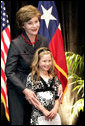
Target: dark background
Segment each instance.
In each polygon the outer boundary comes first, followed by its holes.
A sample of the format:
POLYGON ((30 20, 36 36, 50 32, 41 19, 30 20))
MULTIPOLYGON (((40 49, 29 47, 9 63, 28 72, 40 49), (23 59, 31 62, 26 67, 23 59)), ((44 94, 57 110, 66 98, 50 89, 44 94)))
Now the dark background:
MULTIPOLYGON (((84 11, 85 13, 84 7, 85 9, 83 0, 56 0, 55 2, 58 12, 61 25, 63 37, 64 41, 65 51, 72 51, 76 53, 80 53, 78 54, 83 55, 84 51, 84 38, 85 40, 84 33, 84 23, 85 25, 84 18, 84 14, 85 16, 84 11)), ((31 4, 37 7, 38 5, 38 1, 34 0, 11 0, 7 1, 7 0, 5 2, 7 10, 7 12, 8 14, 11 27, 11 37, 12 39, 19 35, 20 31, 17 27, 16 22, 16 13, 20 7, 25 5, 27 4, 31 4)))
MULTIPOLYGON (((85 39, 84 32, 84 23, 85 25, 84 19, 85 11, 84 7, 85 5, 83 0, 56 0, 55 2, 58 12, 60 20, 62 32, 64 43, 65 51, 71 51, 75 53, 77 53, 81 55, 84 55, 84 43, 85 39)), ((11 39, 13 39, 19 35, 21 31, 17 28, 16 21, 16 13, 20 7, 25 6, 23 5, 31 4, 37 7, 39 1, 33 0, 6 0, 5 2, 4 0, 6 8, 10 24, 11 32, 11 39)), ((6 118, 5 120, 3 105, 1 108, 2 115, 1 115, 3 122, 2 120, 2 124, 6 122, 7 124, 6 118)), ((81 120, 78 120, 78 124, 79 122, 81 120)))

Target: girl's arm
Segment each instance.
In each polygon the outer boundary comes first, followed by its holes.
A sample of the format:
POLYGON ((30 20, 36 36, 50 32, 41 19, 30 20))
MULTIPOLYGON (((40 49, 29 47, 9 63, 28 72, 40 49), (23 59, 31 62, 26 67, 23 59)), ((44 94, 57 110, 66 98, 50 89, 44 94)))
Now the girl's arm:
POLYGON ((28 75, 28 77, 27 77, 27 82, 26 82, 26 93, 25 93, 26 100, 29 101, 30 104, 34 105, 34 107, 41 111, 46 118, 48 116, 49 112, 47 109, 45 109, 45 107, 40 103, 40 101, 38 100, 34 90, 35 89, 35 86, 34 83, 31 81, 31 74, 28 75), (29 94, 29 92, 31 93, 29 94), (31 96, 30 95, 31 95, 31 96), (30 96, 30 97, 29 97, 30 96))
POLYGON ((63 90, 62 84, 60 84, 58 90, 58 94, 60 102, 61 103, 62 102, 63 90))
POLYGON ((41 111, 46 118, 47 118, 50 113, 42 104, 38 101, 39 104, 36 106, 37 109, 41 111))
POLYGON ((53 120, 56 116, 59 108, 60 102, 59 99, 55 100, 55 103, 53 108, 50 112, 47 118, 52 120, 52 118, 53 120))
POLYGON ((60 90, 59 92, 59 87, 61 84, 57 76, 55 79, 54 91, 55 89, 55 103, 53 109, 51 110, 49 116, 48 114, 48 119, 54 119, 57 114, 59 108, 60 102, 59 94, 60 90))
POLYGON ((37 98, 37 97, 34 92, 30 89, 26 88, 23 92, 25 95, 25 97, 28 102, 34 106, 36 106, 34 107, 41 111, 44 115, 46 118, 48 116, 49 112, 46 108, 45 110, 45 107, 41 104, 37 98))

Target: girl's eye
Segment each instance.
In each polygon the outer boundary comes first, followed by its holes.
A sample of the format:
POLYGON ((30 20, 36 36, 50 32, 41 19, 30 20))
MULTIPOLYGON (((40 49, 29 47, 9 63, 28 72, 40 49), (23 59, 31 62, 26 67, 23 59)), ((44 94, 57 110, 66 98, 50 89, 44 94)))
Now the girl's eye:
POLYGON ((28 22, 28 25, 33 24, 30 22, 28 22))
POLYGON ((46 60, 41 61, 44 62, 46 62, 46 60))
POLYGON ((42 62, 47 62, 45 60, 42 62))
POLYGON ((51 60, 48 61, 51 62, 51 60))

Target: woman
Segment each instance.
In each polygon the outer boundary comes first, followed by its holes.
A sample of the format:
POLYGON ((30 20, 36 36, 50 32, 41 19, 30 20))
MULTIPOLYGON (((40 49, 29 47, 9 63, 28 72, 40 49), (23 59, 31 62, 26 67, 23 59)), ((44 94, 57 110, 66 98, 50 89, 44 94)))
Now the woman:
POLYGON ((22 34, 18 36, 18 37, 11 41, 10 47, 8 53, 5 72, 7 77, 7 83, 8 97, 9 109, 10 121, 11 125, 22 125, 26 124, 26 119, 27 121, 27 123, 30 116, 30 112, 31 108, 28 107, 27 104, 29 102, 35 106, 38 104, 36 96, 34 92, 26 88, 25 85, 27 76, 30 72, 31 71, 30 66, 32 59, 33 56, 37 48, 45 46, 46 48, 48 45, 47 41, 42 36, 38 35, 38 30, 39 32, 41 14, 38 10, 38 9, 31 5, 27 5, 21 8, 20 8, 16 15, 17 21, 17 23, 20 29, 22 29, 22 34), (27 113, 26 115, 27 109, 28 108, 29 110, 29 116, 27 113), (28 115, 28 117, 25 116, 28 115))
POLYGON ((32 72, 28 75, 26 85, 27 88, 35 92, 36 95, 39 101, 38 107, 37 105, 36 107, 34 106, 33 105, 32 110, 30 122, 31 125, 44 125, 42 124, 51 125, 61 125, 61 120, 59 115, 58 112, 59 107, 60 103, 58 92, 59 85, 61 84, 56 75, 54 67, 52 54, 50 50, 49 49, 45 47, 40 47, 36 52, 33 58, 32 65, 32 72))

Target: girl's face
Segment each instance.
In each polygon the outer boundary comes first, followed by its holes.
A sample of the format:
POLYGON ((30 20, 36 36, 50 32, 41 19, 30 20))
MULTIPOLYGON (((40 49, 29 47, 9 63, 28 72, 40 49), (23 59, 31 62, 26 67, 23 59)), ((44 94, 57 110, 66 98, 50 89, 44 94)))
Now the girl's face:
POLYGON ((33 17, 32 19, 27 22, 24 23, 23 27, 27 34, 27 35, 32 36, 36 36, 39 30, 40 24, 38 17, 33 17))
POLYGON ((39 61, 39 70, 42 71, 46 71, 47 72, 50 68, 52 65, 52 59, 50 54, 45 54, 42 56, 41 57, 39 61))

